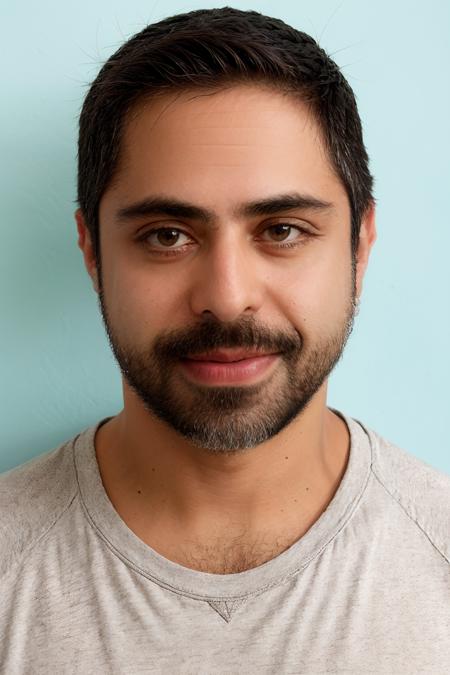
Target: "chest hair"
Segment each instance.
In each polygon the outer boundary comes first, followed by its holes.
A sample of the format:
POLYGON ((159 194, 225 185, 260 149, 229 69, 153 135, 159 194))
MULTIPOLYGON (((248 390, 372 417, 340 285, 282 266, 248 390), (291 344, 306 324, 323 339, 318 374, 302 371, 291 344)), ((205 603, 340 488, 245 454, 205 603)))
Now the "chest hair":
POLYGON ((293 536, 284 535, 272 540, 260 538, 252 541, 244 541, 242 537, 229 541, 219 539, 207 544, 189 541, 184 542, 169 558, 184 566, 198 571, 216 574, 232 574, 242 572, 256 567, 278 556, 300 538, 300 533, 293 536))

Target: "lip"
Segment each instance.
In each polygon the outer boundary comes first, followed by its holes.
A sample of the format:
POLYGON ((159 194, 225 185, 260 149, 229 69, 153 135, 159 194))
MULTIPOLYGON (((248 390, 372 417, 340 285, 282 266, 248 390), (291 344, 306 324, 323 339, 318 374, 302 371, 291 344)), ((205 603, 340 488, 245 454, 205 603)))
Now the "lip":
POLYGON ((260 357, 272 355, 274 353, 270 353, 259 351, 248 351, 240 349, 238 350, 219 350, 212 352, 208 352, 201 354, 187 357, 188 360, 215 362, 224 362, 228 363, 260 357))
MULTIPOLYGON (((180 360, 180 365, 188 378, 202 384, 217 385, 235 385, 259 382, 278 359, 278 354, 263 354, 259 353, 259 355, 243 359, 231 361, 218 361, 189 358, 180 360)), ((236 360, 236 353, 232 356, 236 360)))

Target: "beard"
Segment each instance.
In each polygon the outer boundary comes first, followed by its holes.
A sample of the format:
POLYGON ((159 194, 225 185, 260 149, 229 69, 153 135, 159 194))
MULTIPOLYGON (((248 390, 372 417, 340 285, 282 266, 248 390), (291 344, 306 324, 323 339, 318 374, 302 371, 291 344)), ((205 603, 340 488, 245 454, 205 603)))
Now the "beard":
POLYGON ((302 413, 340 359, 353 328, 356 305, 355 268, 352 264, 352 289, 344 316, 331 334, 323 336, 312 345, 294 329, 290 332, 282 332, 258 326, 253 316, 244 316, 236 323, 220 323, 209 318, 191 327, 167 332, 154 340, 153 346, 148 349, 139 349, 129 340, 120 337, 109 319, 100 275, 99 302, 104 324, 110 345, 123 376, 140 400, 147 411, 195 446, 213 454, 231 454, 257 446, 275 436, 302 413), (203 386, 182 376, 179 361, 187 356, 223 348, 239 348, 279 353, 271 375, 252 385, 234 386, 203 386))

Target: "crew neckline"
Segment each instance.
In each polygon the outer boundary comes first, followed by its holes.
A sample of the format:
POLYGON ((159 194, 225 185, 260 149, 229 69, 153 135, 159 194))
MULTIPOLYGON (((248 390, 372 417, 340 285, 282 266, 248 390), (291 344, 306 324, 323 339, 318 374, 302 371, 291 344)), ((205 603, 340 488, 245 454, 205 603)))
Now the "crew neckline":
POLYGON ((80 494, 86 517, 96 532, 116 555, 128 566, 168 590, 197 599, 214 601, 243 599, 260 593, 281 583, 299 572, 329 544, 340 531, 357 506, 367 484, 372 460, 372 449, 369 435, 361 423, 330 407, 348 426, 350 437, 350 450, 346 470, 331 501, 317 520, 304 535, 276 557, 254 568, 233 574, 217 574, 191 569, 164 557, 139 538, 127 525, 115 509, 104 488, 96 455, 94 441, 97 430, 112 417, 107 417, 82 432, 74 439, 73 448, 74 461, 80 494))

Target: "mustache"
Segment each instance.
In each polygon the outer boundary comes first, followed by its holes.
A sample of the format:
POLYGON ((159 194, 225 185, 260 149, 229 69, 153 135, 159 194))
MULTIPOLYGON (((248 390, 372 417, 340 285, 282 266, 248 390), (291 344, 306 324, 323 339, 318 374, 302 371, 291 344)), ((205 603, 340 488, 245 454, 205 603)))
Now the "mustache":
POLYGON ((296 331, 290 334, 282 333, 265 328, 260 328, 252 317, 233 324, 224 324, 209 320, 195 326, 178 331, 172 331, 156 339, 154 346, 154 352, 157 357, 165 360, 185 358, 191 354, 230 348, 237 348, 275 352, 283 352, 287 354, 297 353, 303 346, 302 336, 296 331))

